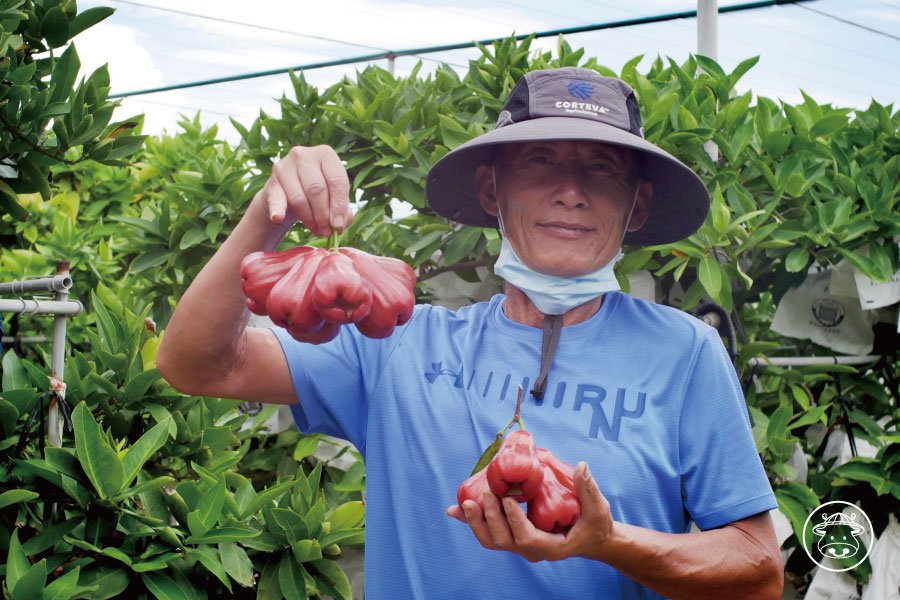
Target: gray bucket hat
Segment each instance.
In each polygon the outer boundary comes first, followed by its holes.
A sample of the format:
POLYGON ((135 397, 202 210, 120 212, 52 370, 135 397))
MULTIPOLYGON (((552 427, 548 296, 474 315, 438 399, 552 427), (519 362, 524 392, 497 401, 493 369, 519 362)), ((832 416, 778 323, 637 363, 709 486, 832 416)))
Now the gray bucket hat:
POLYGON ((497 228, 497 219, 483 210, 477 196, 475 185, 475 173, 478 166, 492 161, 493 152, 496 145, 534 141, 571 140, 596 141, 629 148, 638 153, 642 181, 652 182, 654 190, 651 213, 641 229, 625 234, 624 243, 635 245, 654 245, 670 243, 686 238, 697 230, 705 219, 709 209, 710 196, 702 181, 690 168, 668 153, 644 139, 639 108, 633 90, 622 80, 602 76, 590 69, 567 67, 557 69, 532 71, 522 77, 510 93, 494 129, 461 145, 440 159, 427 174, 426 193, 428 203, 435 212, 449 219, 468 225, 497 228))

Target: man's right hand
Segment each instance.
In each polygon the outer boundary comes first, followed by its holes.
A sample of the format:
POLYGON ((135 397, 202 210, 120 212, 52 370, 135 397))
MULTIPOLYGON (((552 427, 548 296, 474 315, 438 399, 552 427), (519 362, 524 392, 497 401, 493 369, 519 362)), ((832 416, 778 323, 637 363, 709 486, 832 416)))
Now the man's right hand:
POLYGON ((349 179, 343 164, 333 148, 324 145, 313 147, 293 147, 286 156, 275 164, 271 175, 263 188, 253 199, 251 207, 261 211, 271 223, 288 227, 299 221, 316 236, 329 236, 334 230, 342 231, 351 224, 353 216, 349 206, 349 179))

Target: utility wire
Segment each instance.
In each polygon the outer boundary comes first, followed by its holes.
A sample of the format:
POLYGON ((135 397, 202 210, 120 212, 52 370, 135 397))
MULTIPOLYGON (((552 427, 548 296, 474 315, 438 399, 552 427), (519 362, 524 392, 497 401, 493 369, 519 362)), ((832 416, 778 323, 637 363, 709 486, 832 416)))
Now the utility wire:
MULTIPOLYGON (((423 54, 475 47, 479 45, 487 45, 506 38, 492 38, 478 41, 384 52, 302 65, 243 74, 222 78, 204 80, 109 95, 110 98, 134 96, 222 83, 263 77, 295 71, 301 71, 383 59, 394 59, 398 57, 423 54)), ((693 10, 617 21, 564 28, 513 36, 517 41, 532 37, 539 38, 632 26, 696 17, 698 11, 693 10)), ((780 5, 791 5, 812 0, 764 0, 719 8, 719 13, 726 13, 780 5)))
POLYGON ((900 37, 894 35, 856 22, 825 12, 804 6, 799 6, 804 9, 846 24, 854 26, 864 30, 884 36, 895 40, 900 41, 900 37))
POLYGON ((326 37, 275 28, 216 17, 181 10, 155 6, 127 0, 106 0, 111 2, 186 16, 201 19, 234 25, 283 34, 350 46, 371 50, 380 50, 384 52, 388 51, 387 49, 334 39, 326 37))

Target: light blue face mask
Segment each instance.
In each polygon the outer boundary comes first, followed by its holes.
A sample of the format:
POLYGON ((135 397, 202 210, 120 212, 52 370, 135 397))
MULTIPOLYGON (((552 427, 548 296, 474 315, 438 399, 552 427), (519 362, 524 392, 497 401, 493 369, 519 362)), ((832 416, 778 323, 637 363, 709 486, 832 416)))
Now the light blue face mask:
POLYGON ((610 261, 599 269, 584 275, 568 278, 550 275, 535 271, 526 265, 517 255, 506 237, 501 242, 501 249, 494 269, 496 274, 523 292, 542 313, 549 315, 559 315, 596 298, 607 292, 620 290, 620 286, 614 274, 614 266, 624 256, 621 251, 610 261))
MULTIPOLYGON (((505 235, 502 217, 498 212, 498 217, 502 239, 501 248, 494 270, 497 275, 523 292, 544 315, 559 315, 611 291, 617 291, 621 289, 614 273, 615 264, 625 255, 620 251, 606 264, 593 272, 570 278, 544 274, 531 269, 519 258, 505 235)), ((637 187, 632 202, 632 211, 639 191, 637 187)), ((631 216, 630 210, 626 224, 625 231, 631 216)), ((496 178, 494 184, 496 195, 496 178)))

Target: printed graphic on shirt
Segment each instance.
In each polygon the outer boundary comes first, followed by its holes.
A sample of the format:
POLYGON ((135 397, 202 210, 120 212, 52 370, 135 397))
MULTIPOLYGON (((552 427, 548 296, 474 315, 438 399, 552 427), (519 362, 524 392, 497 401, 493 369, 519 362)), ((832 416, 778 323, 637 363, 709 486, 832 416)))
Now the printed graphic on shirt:
MULTIPOLYGON (((543 399, 534 401, 536 406, 542 406, 546 403, 556 409, 568 407, 577 412, 590 411, 591 417, 586 434, 593 439, 598 439, 601 434, 606 441, 618 442, 623 419, 638 419, 643 415, 647 402, 647 394, 642 391, 631 391, 623 387, 609 388, 593 383, 580 382, 576 383, 559 381, 552 388, 548 388, 543 399)), ((487 371, 484 375, 474 371, 467 376, 461 368, 456 370, 446 367, 442 361, 431 363, 431 369, 424 373, 425 379, 431 384, 441 383, 456 388, 463 388, 466 392, 479 394, 482 398, 500 401, 514 401, 519 384, 526 391, 531 389, 531 378, 515 379, 511 373, 487 371)))

